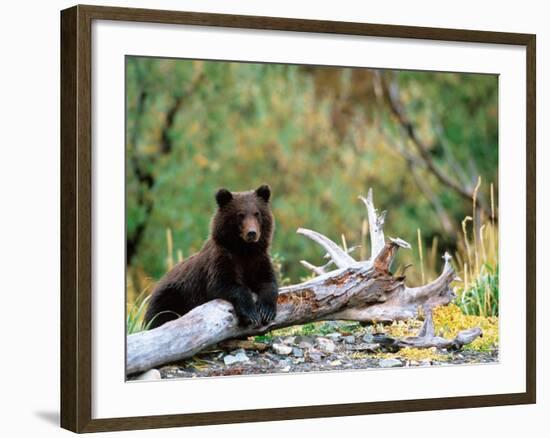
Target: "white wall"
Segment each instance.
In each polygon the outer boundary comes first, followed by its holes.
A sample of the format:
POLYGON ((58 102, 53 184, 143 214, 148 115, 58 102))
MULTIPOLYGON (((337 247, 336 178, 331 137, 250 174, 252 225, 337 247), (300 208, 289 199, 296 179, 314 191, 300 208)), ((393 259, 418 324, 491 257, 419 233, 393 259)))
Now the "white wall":
MULTIPOLYGON (((0 228, 1 318, 0 398, 2 403, 0 431, 7 436, 53 436, 69 433, 58 428, 59 366, 59 124, 59 10, 74 5, 70 1, 53 0, 49 1, 3 2, 0 45, 3 53, 0 71, 0 149, 1 224, 0 228)), ((362 2, 349 0, 314 2, 281 0, 265 2, 237 0, 230 2, 219 0, 156 1, 112 0, 106 3, 91 1, 86 3, 170 9, 400 24, 537 33, 538 118, 538 258, 539 284, 542 284, 543 269, 547 263, 541 250, 550 243, 548 232, 542 225, 550 220, 543 198, 547 198, 548 177, 542 172, 549 163, 549 151, 541 146, 548 141, 549 126, 543 126, 543 120, 548 120, 549 89, 544 81, 550 74, 547 56, 550 33, 544 2, 527 0, 506 5, 501 1, 463 0, 459 2, 423 1, 362 2)), ((539 286, 538 301, 538 370, 538 404, 534 406, 506 407, 282 422, 164 430, 109 434, 115 436, 172 436, 203 437, 221 433, 227 436, 247 435, 258 431, 264 436, 336 436, 346 433, 363 436, 444 436, 448 437, 507 436, 524 434, 548 423, 543 411, 549 411, 548 384, 542 371, 543 363, 548 364, 548 350, 541 349, 550 325, 543 320, 543 309, 547 306, 543 286, 539 286)))

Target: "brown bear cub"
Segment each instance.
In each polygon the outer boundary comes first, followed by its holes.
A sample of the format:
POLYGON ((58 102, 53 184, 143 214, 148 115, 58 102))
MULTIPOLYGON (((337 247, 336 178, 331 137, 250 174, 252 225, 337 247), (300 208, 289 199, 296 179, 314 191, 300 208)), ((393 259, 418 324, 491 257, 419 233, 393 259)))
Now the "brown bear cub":
POLYGON ((269 186, 263 185, 257 189, 245 192, 232 192, 222 188, 216 192, 217 210, 211 221, 211 236, 198 253, 179 263, 160 280, 153 291, 145 316, 145 321, 149 329, 157 327, 186 313, 205 302, 219 298, 227 300, 233 305, 240 325, 250 325, 259 326, 267 324, 275 318, 278 289, 276 278, 268 251, 270 246, 274 226, 274 222, 269 203, 271 192, 269 186), (257 301, 254 300, 253 294, 257 294, 257 301))

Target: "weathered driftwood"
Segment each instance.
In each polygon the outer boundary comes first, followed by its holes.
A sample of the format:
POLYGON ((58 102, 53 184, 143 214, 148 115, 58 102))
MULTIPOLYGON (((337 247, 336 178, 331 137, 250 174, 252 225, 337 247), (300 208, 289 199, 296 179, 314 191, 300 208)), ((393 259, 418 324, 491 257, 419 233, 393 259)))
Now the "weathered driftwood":
POLYGON ((425 308, 425 317, 424 322, 417 336, 400 338, 394 338, 384 335, 374 335, 374 341, 379 345, 391 351, 396 351, 404 347, 423 348, 427 348, 434 347, 440 349, 445 349, 453 351, 461 349, 465 345, 470 343, 482 335, 481 329, 476 327, 459 332, 454 339, 446 339, 435 335, 435 330, 433 322, 433 315, 429 303, 425 308))
POLYGON ((400 239, 389 239, 385 241, 383 230, 385 211, 379 216, 373 204, 371 190, 367 197, 361 199, 366 205, 369 222, 371 245, 371 258, 365 261, 355 261, 351 255, 325 236, 314 231, 300 228, 297 232, 315 241, 325 249, 336 269, 326 273, 327 265, 318 267, 306 262, 301 262, 319 276, 299 284, 281 288, 277 305, 277 316, 269 325, 262 327, 239 327, 231 304, 223 300, 214 300, 196 308, 179 318, 153 330, 130 335, 127 339, 127 373, 131 374, 148 370, 156 366, 187 358, 223 340, 263 333, 275 329, 314 321, 342 319, 366 322, 388 322, 418 317, 420 308, 424 310, 425 322, 418 336, 393 341, 398 346, 457 348, 472 341, 482 333, 479 329, 464 331, 455 340, 447 340, 434 336, 431 312, 434 307, 450 303, 455 296, 448 285, 456 278, 447 254, 441 275, 434 281, 423 286, 412 288, 405 286, 404 277, 393 276, 389 270, 398 248, 410 248, 409 244, 400 239))

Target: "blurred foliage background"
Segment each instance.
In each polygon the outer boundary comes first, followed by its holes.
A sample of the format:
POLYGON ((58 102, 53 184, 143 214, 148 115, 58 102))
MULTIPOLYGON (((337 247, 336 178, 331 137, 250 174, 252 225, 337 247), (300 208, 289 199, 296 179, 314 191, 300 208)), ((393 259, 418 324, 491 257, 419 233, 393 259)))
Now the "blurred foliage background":
MULTIPOLYGON (((480 294, 491 302, 470 302, 471 314, 498 314, 498 255, 497 211, 498 187, 498 77, 491 75, 366 69, 126 57, 126 187, 128 294, 129 303, 142 291, 148 291, 173 263, 199 250, 208 236, 210 219, 215 210, 214 191, 221 186, 236 191, 252 189, 263 183, 271 184, 276 228, 272 250, 284 282, 296 283, 310 274, 298 261, 304 259, 318 265, 324 264, 322 250, 315 243, 295 233, 298 226, 313 229, 340 243, 343 235, 348 246, 362 244, 354 256, 365 257, 369 254, 364 205, 356 198, 373 187, 376 208, 388 210, 385 229, 387 235, 402 238, 413 244, 413 251, 401 251, 395 267, 407 268, 407 283, 416 284, 436 277, 441 267, 440 256, 448 249, 464 282, 459 286, 466 301, 480 281, 480 294)), ((465 301, 462 311, 469 312, 465 301)))

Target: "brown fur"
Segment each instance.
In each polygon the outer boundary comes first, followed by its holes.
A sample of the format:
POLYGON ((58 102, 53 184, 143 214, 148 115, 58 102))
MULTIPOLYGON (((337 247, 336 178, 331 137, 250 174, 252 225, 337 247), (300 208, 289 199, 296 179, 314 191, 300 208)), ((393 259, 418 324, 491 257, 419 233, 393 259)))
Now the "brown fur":
POLYGON ((271 193, 269 186, 264 185, 253 191, 233 193, 221 188, 216 194, 218 208, 211 221, 211 236, 198 253, 179 263, 160 280, 153 291, 144 320, 151 328, 157 327, 188 312, 194 308, 210 300, 221 298, 231 302, 241 325, 253 324, 257 326, 268 324, 276 315, 277 283, 268 252, 272 238, 274 223, 269 202, 271 193))

